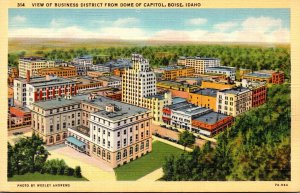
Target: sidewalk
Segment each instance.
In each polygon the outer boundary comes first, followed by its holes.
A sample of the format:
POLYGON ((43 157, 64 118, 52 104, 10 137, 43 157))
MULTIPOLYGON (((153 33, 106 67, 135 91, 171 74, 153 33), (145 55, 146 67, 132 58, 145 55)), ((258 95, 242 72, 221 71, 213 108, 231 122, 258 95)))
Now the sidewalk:
POLYGON ((64 146, 66 147, 55 148, 51 147, 49 150, 50 154, 51 154, 48 159, 63 159, 66 163, 69 166, 74 168, 76 166, 80 166, 82 171, 82 175, 90 181, 116 181, 115 173, 114 173, 113 169, 107 166, 94 158, 91 157, 81 153, 71 148, 64 146))
POLYGON ((142 181, 146 182, 148 181, 153 182, 159 179, 163 176, 163 169, 161 168, 158 169, 137 180, 138 181, 142 181))

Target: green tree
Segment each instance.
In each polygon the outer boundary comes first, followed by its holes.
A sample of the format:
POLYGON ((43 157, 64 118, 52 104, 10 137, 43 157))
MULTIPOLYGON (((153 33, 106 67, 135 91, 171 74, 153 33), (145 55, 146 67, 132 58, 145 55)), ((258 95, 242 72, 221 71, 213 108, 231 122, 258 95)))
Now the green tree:
POLYGON ((190 132, 186 130, 184 132, 180 133, 179 134, 179 143, 184 146, 184 152, 186 148, 188 146, 189 146, 193 145, 195 142, 195 136, 190 132))
POLYGON ((78 178, 82 177, 81 172, 81 167, 79 166, 77 166, 75 167, 74 176, 78 178))

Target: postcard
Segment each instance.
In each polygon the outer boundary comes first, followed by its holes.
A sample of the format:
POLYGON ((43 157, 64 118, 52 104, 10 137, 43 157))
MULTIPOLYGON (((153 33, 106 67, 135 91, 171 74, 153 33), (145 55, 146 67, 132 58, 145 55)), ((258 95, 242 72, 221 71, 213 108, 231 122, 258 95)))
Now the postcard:
POLYGON ((0 191, 12 192, 72 192, 76 191, 91 192, 205 192, 248 191, 293 192, 300 191, 299 142, 299 66, 299 22, 300 4, 296 0, 247 2, 235 0, 226 1, 179 1, 133 1, 76 0, 60 1, 34 0, 1 0, 1 96, 1 126, 0 139, 2 163, 0 167, 0 191))

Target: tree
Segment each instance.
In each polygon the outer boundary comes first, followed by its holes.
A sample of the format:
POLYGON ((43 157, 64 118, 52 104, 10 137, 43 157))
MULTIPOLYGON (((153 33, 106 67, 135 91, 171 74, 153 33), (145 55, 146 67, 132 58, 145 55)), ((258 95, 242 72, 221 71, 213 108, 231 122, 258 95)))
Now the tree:
POLYGON ((13 175, 13 159, 12 161, 13 157, 13 148, 9 142, 8 144, 8 166, 7 177, 12 177, 13 175))
POLYGON ((186 148, 188 146, 194 145, 193 144, 195 143, 195 136, 190 132, 186 130, 185 131, 179 134, 179 143, 184 146, 184 152, 186 148))
POLYGON ((78 178, 82 177, 81 172, 81 170, 80 166, 77 166, 75 167, 74 176, 78 178))

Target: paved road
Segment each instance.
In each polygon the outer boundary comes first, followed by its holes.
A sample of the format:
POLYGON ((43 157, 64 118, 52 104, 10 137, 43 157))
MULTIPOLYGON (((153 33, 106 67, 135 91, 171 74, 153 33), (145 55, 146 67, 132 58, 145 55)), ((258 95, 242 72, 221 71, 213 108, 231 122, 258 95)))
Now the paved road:
POLYGON ((82 171, 82 175, 90 181, 116 181, 115 173, 114 172, 112 168, 99 161, 98 160, 87 155, 79 152, 73 149, 62 144, 60 145, 52 146, 47 148, 51 155, 50 155, 48 159, 64 159, 67 165, 74 168, 76 166, 80 166, 82 171))
POLYGON ((12 136, 14 134, 12 133, 19 132, 23 132, 24 134, 27 133, 31 133, 32 131, 31 126, 27 126, 29 127, 24 127, 19 129, 9 130, 8 132, 8 136, 12 136))
POLYGON ((137 180, 137 181, 148 182, 153 182, 159 179, 163 176, 163 169, 161 168, 158 169, 148 174, 137 180))
POLYGON ((14 144, 16 141, 25 136, 28 137, 29 137, 33 134, 32 133, 31 127, 24 127, 26 128, 22 128, 14 130, 8 131, 8 141, 12 144, 14 144), (23 132, 23 134, 19 135, 13 135, 14 132, 23 132))

